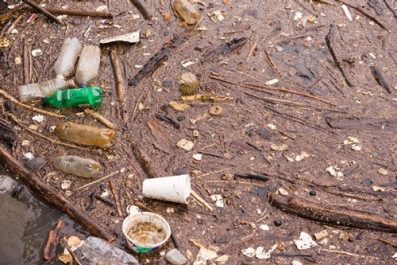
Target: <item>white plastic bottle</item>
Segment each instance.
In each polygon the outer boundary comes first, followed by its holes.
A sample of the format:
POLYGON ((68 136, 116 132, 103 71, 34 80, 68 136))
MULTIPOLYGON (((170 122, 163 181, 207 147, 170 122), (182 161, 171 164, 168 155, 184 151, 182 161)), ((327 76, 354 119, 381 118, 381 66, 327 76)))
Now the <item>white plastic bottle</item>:
POLYGON ((58 90, 73 87, 75 87, 75 84, 73 80, 66 80, 61 76, 57 76, 56 78, 38 83, 22 85, 18 87, 19 95, 21 102, 25 102, 33 99, 40 98, 50 95, 54 92, 58 90))
POLYGON ((100 63, 100 58, 101 52, 99 46, 85 46, 82 50, 78 64, 76 72, 76 80, 80 87, 84 87, 88 85, 96 80, 98 76, 100 63))
POLYGON ((73 72, 76 62, 81 50, 81 45, 78 39, 76 38, 66 38, 63 43, 59 56, 54 66, 54 70, 57 75, 62 75, 60 76, 66 77, 70 76, 73 72))

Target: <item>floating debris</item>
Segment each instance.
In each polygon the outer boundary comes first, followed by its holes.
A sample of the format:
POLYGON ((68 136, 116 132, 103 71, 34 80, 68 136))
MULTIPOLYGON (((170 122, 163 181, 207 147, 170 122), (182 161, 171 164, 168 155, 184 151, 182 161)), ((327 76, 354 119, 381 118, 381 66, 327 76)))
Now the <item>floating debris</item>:
POLYGON ((302 250, 309 249, 317 245, 318 244, 314 241, 313 240, 311 236, 305 232, 301 232, 300 235, 299 239, 295 240, 293 240, 294 243, 299 250, 302 250))

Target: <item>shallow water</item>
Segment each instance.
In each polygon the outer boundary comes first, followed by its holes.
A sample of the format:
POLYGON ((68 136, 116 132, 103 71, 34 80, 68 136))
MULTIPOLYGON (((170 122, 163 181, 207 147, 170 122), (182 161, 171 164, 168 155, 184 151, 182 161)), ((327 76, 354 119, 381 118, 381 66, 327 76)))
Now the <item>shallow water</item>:
MULTIPOLYGON (((59 211, 50 207, 37 199, 26 189, 17 198, 13 198, 10 192, 0 194, 0 265, 35 265, 44 263, 42 258, 43 254, 43 249, 47 239, 48 232, 57 222, 62 215, 59 211)), ((59 264, 57 261, 46 263, 48 265, 59 264)))

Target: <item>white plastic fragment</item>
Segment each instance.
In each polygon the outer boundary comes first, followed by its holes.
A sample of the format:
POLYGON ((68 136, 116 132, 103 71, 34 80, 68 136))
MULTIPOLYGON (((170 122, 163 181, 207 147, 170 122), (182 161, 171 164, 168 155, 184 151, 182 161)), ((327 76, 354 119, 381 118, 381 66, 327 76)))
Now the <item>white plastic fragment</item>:
POLYGON ((378 171, 378 173, 384 176, 388 175, 388 170, 384 168, 379 168, 378 171))
POLYGON ((30 152, 25 153, 23 154, 24 158, 28 160, 32 160, 34 157, 34 155, 30 152))
POLYGON ((206 247, 201 247, 193 264, 194 265, 207 265, 207 261, 212 260, 218 257, 217 252, 213 250, 205 248, 206 247))
POLYGON ((194 143, 193 142, 183 138, 184 139, 179 140, 176 145, 180 148, 185 150, 188 151, 192 150, 194 146, 194 143))
POLYGON ((302 151, 301 154, 300 154, 295 157, 295 161, 298 162, 299 162, 305 159, 305 158, 309 158, 310 156, 309 154, 304 151, 302 151))
POLYGON ((100 7, 99 5, 96 9, 97 12, 101 12, 108 11, 107 5, 101 5, 100 7))
POLYGON ((292 265, 303 265, 300 261, 294 260, 293 260, 291 264, 292 265))
POLYGON ((256 258, 261 259, 261 260, 264 259, 269 259, 271 257, 271 253, 277 248, 277 244, 276 244, 274 245, 273 245, 269 251, 265 251, 263 247, 258 247, 256 250, 255 254, 256 258))
POLYGON ((353 18, 347 6, 343 4, 342 6, 341 6, 345 14, 349 21, 353 21, 353 18))
POLYGON ((288 196, 289 194, 287 190, 281 187, 278 189, 278 193, 279 193, 284 196, 288 196))
POLYGON ((339 172, 339 168, 336 166, 330 166, 326 168, 326 171, 332 176, 337 178, 338 179, 343 178, 344 176, 344 175, 340 170, 339 172))
POLYGON ((250 247, 246 249, 243 249, 241 250, 242 254, 250 258, 251 258, 255 257, 256 253, 256 250, 254 248, 250 247))
POLYGON ((44 120, 45 119, 43 115, 39 114, 38 114, 34 116, 33 115, 32 120, 38 123, 42 123, 44 120))
POLYGON ((271 150, 276 151, 284 151, 288 150, 288 146, 285 144, 276 145, 278 144, 273 144, 270 146, 271 150))
POLYGON ((265 84, 269 86, 275 85, 280 82, 279 81, 278 79, 273 79, 266 81, 266 83, 265 84))
POLYGON ((295 14, 293 20, 298 21, 296 20, 301 20, 303 17, 303 13, 299 12, 295 12, 295 14))
POLYGON ((313 240, 311 236, 305 232, 301 232, 300 235, 299 239, 295 240, 293 240, 294 243, 299 250, 309 249, 317 245, 317 243, 313 240))
POLYGON ((134 43, 139 42, 140 38, 140 30, 135 32, 134 32, 116 36, 105 38, 106 39, 101 39, 100 42, 102 44, 106 44, 114 42, 123 42, 134 43))
POLYGON ((397 252, 391 257, 397 261, 397 252))
POLYGON ((264 231, 268 231, 270 229, 268 225, 266 224, 261 224, 259 227, 260 229, 264 231))
POLYGON ((203 156, 202 154, 195 154, 192 156, 194 160, 201 161, 203 156))
POLYGON ((196 63, 198 61, 192 61, 188 59, 188 60, 181 61, 181 63, 182 67, 186 68, 196 63))
POLYGON ((223 208, 224 206, 224 201, 222 195, 218 194, 213 194, 215 195, 211 195, 211 199, 215 202, 215 205, 220 208, 223 208))
POLYGON ((33 57, 37 57, 42 55, 43 53, 44 52, 40 49, 33 49, 35 50, 31 50, 33 51, 31 52, 33 57))

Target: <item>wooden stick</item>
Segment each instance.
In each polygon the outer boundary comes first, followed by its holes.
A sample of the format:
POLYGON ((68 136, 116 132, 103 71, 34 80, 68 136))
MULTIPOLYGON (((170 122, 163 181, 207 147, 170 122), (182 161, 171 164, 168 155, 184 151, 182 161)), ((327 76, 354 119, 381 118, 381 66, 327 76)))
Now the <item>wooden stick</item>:
POLYGON ((108 183, 112 194, 114 199, 118 215, 121 217, 123 217, 123 213, 121 209, 119 197, 118 197, 114 187, 111 181, 108 182, 108 183))
POLYGON ((194 191, 192 189, 191 194, 193 197, 195 199, 205 206, 209 211, 213 211, 213 207, 209 204, 199 195, 194 191))
POLYGON ((49 18, 51 20, 57 23, 62 25, 64 23, 60 20, 55 16, 49 12, 45 9, 41 7, 35 3, 29 0, 22 0, 22 1, 30 6, 39 12, 43 14, 49 18))
POLYGON ((28 126, 23 125, 22 121, 21 121, 12 114, 8 113, 7 116, 11 118, 15 123, 23 129, 39 137, 51 142, 52 143, 60 145, 77 149, 86 151, 88 150, 89 152, 89 149, 82 147, 66 143, 61 142, 50 138, 46 136, 27 127, 28 126))
POLYGON ((263 89, 269 90, 271 91, 275 91, 293 94, 298 95, 312 99, 325 103, 334 107, 336 107, 336 105, 326 100, 316 96, 302 92, 297 91, 290 89, 273 87, 264 85, 250 84, 245 84, 244 86, 250 89, 262 92, 264 92, 263 89))
POLYGON ((43 114, 49 116, 60 118, 64 118, 66 116, 58 114, 50 112, 40 109, 34 107, 26 104, 22 103, 12 96, 6 92, 4 90, 0 89, 0 96, 2 96, 7 99, 20 106, 31 111, 43 114))
POLYGON ((397 221, 384 218, 371 213, 367 213, 360 211, 340 208, 330 207, 323 203, 323 204, 318 203, 305 200, 305 199, 294 196, 284 196, 274 193, 270 193, 269 200, 272 205, 284 211, 298 216, 316 221, 342 226, 354 227, 358 228, 397 233, 397 221))
POLYGON ((124 75, 122 71, 121 62, 119 57, 115 51, 111 49, 110 56, 114 72, 115 79, 116 83, 116 91, 120 105, 120 110, 123 121, 126 121, 126 116, 125 99, 126 83, 124 75))
POLYGON ((349 252, 337 250, 329 249, 320 248, 319 250, 318 248, 318 252, 321 253, 321 251, 331 253, 340 254, 350 256, 362 258, 368 258, 379 259, 378 257, 372 256, 362 255, 349 252))
POLYGON ((55 14, 63 15, 80 16, 98 17, 105 18, 113 18, 113 16, 111 13, 103 11, 103 12, 98 11, 80 10, 65 9, 57 8, 46 8, 47 11, 52 13, 55 14))
POLYGON ((23 17, 23 15, 19 15, 8 29, 7 28, 6 35, 9 35, 16 26, 20 21, 23 17))
POLYGON ((145 5, 142 1, 143 0, 130 0, 131 2, 138 10, 143 16, 146 19, 144 20, 149 20, 153 17, 152 16, 145 5))
POLYGON ((30 83, 30 69, 29 65, 30 65, 29 47, 26 40, 25 40, 23 48, 23 58, 24 76, 24 83, 26 84, 30 83))
POLYGON ((117 171, 111 173, 99 179, 84 185, 76 189, 75 188, 75 192, 91 186, 97 184, 104 182, 105 180, 119 173, 120 173, 121 170, 117 170, 117 171))
POLYGON ((101 122, 102 124, 111 129, 116 129, 117 127, 116 125, 108 120, 100 114, 99 113, 94 111, 90 109, 85 109, 84 112, 92 117, 97 120, 101 122))
POLYGON ((37 175, 29 171, 22 165, 0 144, 0 157, 9 170, 14 174, 19 177, 19 179, 45 201, 50 204, 53 205, 68 215, 72 219, 84 227, 88 232, 109 242, 115 241, 114 236, 94 222, 93 222, 91 218, 84 213, 62 195, 46 185, 39 179, 37 175))

